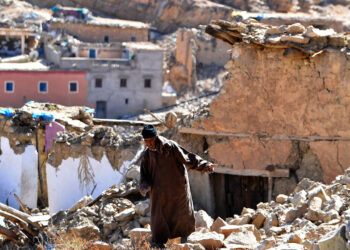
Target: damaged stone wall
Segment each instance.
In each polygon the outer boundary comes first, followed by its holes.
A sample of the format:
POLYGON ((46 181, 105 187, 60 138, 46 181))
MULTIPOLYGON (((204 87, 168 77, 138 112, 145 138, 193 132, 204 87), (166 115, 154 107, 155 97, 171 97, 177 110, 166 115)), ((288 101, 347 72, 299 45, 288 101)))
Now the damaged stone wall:
MULTIPOLYGON (((282 168, 290 168, 297 178, 307 177, 328 183, 345 170, 349 163, 350 135, 349 112, 348 108, 350 101, 349 91, 350 87, 347 80, 350 76, 348 69, 350 64, 347 53, 338 48, 345 45, 344 37, 337 37, 339 43, 328 44, 327 48, 313 54, 307 54, 292 46, 298 41, 287 44, 259 46, 260 40, 255 40, 256 45, 243 43, 234 43, 232 50, 232 58, 226 66, 229 75, 219 97, 210 104, 210 117, 201 119, 193 124, 193 128, 232 134, 224 140, 217 143, 209 143, 209 156, 220 164, 235 169, 265 169, 270 165, 282 168)), ((318 37, 319 41, 324 38, 318 37)))

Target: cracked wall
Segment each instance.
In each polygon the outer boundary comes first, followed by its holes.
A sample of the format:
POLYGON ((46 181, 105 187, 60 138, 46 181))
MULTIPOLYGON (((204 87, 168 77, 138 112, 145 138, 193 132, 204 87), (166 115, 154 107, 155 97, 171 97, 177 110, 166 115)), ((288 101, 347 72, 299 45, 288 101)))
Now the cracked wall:
POLYGON ((210 104, 210 116, 194 123, 193 127, 210 131, 249 135, 248 138, 230 138, 218 143, 209 143, 209 156, 220 164, 236 169, 244 168, 249 169, 264 169, 269 165, 276 165, 280 167, 289 167, 298 179, 306 177, 318 180, 320 177, 327 184, 347 168, 350 161, 350 157, 347 153, 350 149, 350 125, 349 121, 350 87, 348 80, 350 76, 348 56, 339 50, 332 50, 324 51, 313 57, 292 48, 280 49, 246 45, 241 42, 233 46, 231 60, 225 65, 229 73, 220 95, 210 104), (299 142, 297 151, 294 144, 295 141, 299 142), (297 160, 292 160, 294 154, 297 160))

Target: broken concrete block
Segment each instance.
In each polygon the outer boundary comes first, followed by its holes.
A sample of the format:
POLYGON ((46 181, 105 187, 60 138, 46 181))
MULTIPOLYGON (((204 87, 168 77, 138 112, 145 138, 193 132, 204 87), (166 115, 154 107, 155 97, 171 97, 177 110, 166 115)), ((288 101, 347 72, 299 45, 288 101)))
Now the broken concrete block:
POLYGON ((123 235, 123 236, 128 237, 131 230, 136 228, 140 228, 140 224, 137 221, 133 220, 131 221, 127 224, 126 225, 121 227, 123 235))
POLYGON ((140 178, 140 167, 135 165, 134 165, 127 171, 126 176, 126 178, 130 180, 137 180, 137 182, 140 178))
POLYGON ((203 246, 200 244, 195 244, 188 243, 184 244, 174 244, 170 246, 172 247, 169 247, 169 249, 174 250, 205 250, 204 246, 203 246))
POLYGON ((272 236, 279 235, 285 232, 285 228, 279 227, 271 227, 267 232, 266 234, 269 236, 272 236))
POLYGON ((302 36, 303 35, 282 35, 281 38, 281 42, 291 42, 301 44, 305 44, 309 43, 310 39, 310 38, 302 36))
POLYGON ((141 216, 140 218, 139 216, 138 222, 143 226, 144 226, 151 223, 151 218, 147 216, 148 217, 145 217, 141 216))
POLYGON ((220 233, 220 228, 224 226, 225 226, 229 225, 220 217, 218 217, 214 222, 210 228, 211 231, 216 231, 214 232, 220 233))
POLYGON ((311 38, 322 37, 326 37, 332 35, 337 33, 332 29, 322 30, 316 28, 312 26, 308 26, 306 30, 305 35, 311 38))
POLYGON ((83 222, 85 223, 72 227, 69 228, 69 232, 73 233, 74 234, 78 237, 80 237, 86 239, 91 239, 100 235, 100 229, 95 225, 92 222, 86 221, 83 222))
POLYGON ((325 250, 332 249, 337 250, 346 249, 347 241, 346 236, 345 238, 346 227, 345 225, 341 225, 335 233, 332 233, 328 235, 324 239, 320 240, 317 244, 319 250, 325 250))
POLYGON ((251 248, 255 248, 258 244, 258 242, 253 232, 248 230, 245 230, 243 231, 232 233, 224 240, 225 246, 228 245, 235 244, 240 245, 247 246, 251 248))
POLYGON ((150 211, 150 206, 149 199, 146 200, 142 201, 141 201, 137 203, 136 202, 135 209, 135 213, 139 215, 144 216, 150 211))
POLYGON ((74 212, 79 209, 85 206, 90 202, 93 200, 92 196, 85 196, 82 198, 71 207, 68 211, 70 213, 74 212))
POLYGON ((305 247, 301 244, 293 243, 285 243, 287 244, 282 244, 277 246, 277 247, 274 248, 274 250, 303 250, 304 248, 305 247))
POLYGON ((321 210, 322 204, 322 199, 318 197, 315 197, 310 201, 309 208, 305 217, 311 221, 316 221, 323 220, 324 216, 324 212, 321 210))
POLYGON ((343 200, 340 196, 336 195, 331 195, 331 199, 330 200, 325 206, 323 210, 326 211, 332 210, 333 209, 339 212, 344 205, 344 201, 343 200))
POLYGON ((205 250, 206 248, 200 244, 184 243, 186 244, 174 244, 170 246, 172 247, 169 247, 169 249, 174 250, 205 250))
POLYGON ((262 210, 258 211, 253 218, 252 224, 256 226, 255 227, 258 229, 261 228, 266 218, 266 212, 262 210))
POLYGON ((209 229, 213 223, 213 219, 203 210, 198 210, 200 211, 195 211, 194 215, 195 217, 195 226, 198 227, 202 227, 207 228, 209 229))
POLYGON ((94 241, 96 242, 92 243, 91 248, 93 250, 111 250, 112 248, 108 243, 101 241, 94 241))
POLYGON ((299 192, 303 190, 308 190, 311 186, 315 184, 316 183, 308 178, 303 178, 297 185, 294 190, 294 192, 299 192))
POLYGON ((314 198, 314 197, 318 197, 322 199, 323 202, 327 202, 330 201, 330 197, 328 196, 320 184, 319 186, 318 186, 314 188, 310 191, 308 193, 308 199, 310 200, 314 198))
POLYGON ((276 198, 276 202, 281 203, 279 204, 283 204, 287 202, 288 202, 289 197, 288 196, 283 194, 279 194, 276 198))
POLYGON ((150 229, 144 228, 137 228, 130 230, 129 235, 131 242, 133 246, 141 246, 146 242, 151 242, 151 240, 152 234, 150 229))
POLYGON ((303 244, 303 239, 300 237, 301 236, 295 233, 294 233, 290 235, 287 241, 287 243, 292 243, 303 244))
POLYGON ((302 191, 295 193, 291 200, 291 204, 292 203, 294 207, 296 207, 303 203, 307 200, 307 194, 305 190, 302 190, 302 191))
POLYGON ((307 30, 306 29, 303 25, 299 23, 297 23, 287 26, 286 30, 284 31, 288 34, 292 34, 303 33, 307 30))
POLYGON ((257 249, 262 249, 260 250, 267 249, 268 249, 276 247, 277 243, 276 242, 275 237, 271 236, 273 237, 269 237, 263 240, 259 245, 257 249))
POLYGON ((336 219, 339 219, 340 217, 337 211, 333 209, 330 210, 324 214, 324 222, 329 222, 336 219))
POLYGON ((252 219, 252 215, 250 214, 246 214, 242 216, 238 222, 238 225, 242 225, 250 223, 252 219))
POLYGON ((223 234, 226 239, 229 235, 247 231, 251 231, 255 236, 255 238, 259 241, 261 240, 261 236, 260 232, 256 229, 254 225, 250 224, 246 224, 248 225, 230 225, 224 226, 220 228, 220 233, 223 234))
POLYGON ((272 227, 272 226, 276 226, 275 227, 279 225, 278 219, 276 214, 274 213, 270 213, 269 215, 268 213, 268 217, 265 220, 264 224, 264 228, 265 232, 269 230, 268 229, 272 227))
POLYGON ((286 211, 285 215, 285 219, 284 222, 287 223, 294 221, 298 216, 298 210, 294 208, 290 208, 286 211))
POLYGON ((103 209, 104 214, 108 216, 113 215, 115 214, 117 210, 116 209, 114 206, 116 206, 116 205, 112 203, 109 203, 105 205, 103 209))
POLYGON ((267 43, 278 44, 281 42, 281 37, 279 36, 271 36, 267 38, 266 41, 267 43))
POLYGON ((347 39, 344 35, 340 34, 335 34, 328 37, 328 42, 329 46, 336 47, 343 47, 347 46, 347 39))
POLYGON ((115 221, 119 222, 124 221, 122 222, 127 221, 128 221, 132 219, 132 218, 135 213, 135 209, 133 208, 130 208, 126 209, 121 212, 114 215, 114 217, 115 221))
POLYGON ((285 27, 272 27, 266 30, 266 34, 271 35, 279 35, 283 33, 285 29, 283 28, 285 27))
POLYGON ((252 215, 255 213, 255 210, 251 208, 247 208, 245 206, 242 210, 241 215, 249 214, 252 215))
POLYGON ((224 236, 223 234, 219 234, 215 232, 202 233, 198 232, 193 232, 192 234, 188 236, 187 240, 189 243, 196 244, 200 244, 206 248, 204 249, 210 249, 215 250, 213 249, 221 248, 223 245, 224 236))

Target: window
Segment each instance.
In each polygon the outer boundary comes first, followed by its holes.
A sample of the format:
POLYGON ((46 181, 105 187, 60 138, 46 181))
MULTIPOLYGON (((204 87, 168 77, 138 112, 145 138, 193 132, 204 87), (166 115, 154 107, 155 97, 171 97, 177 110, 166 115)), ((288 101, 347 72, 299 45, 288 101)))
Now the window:
POLYGON ((131 41, 136 41, 136 37, 132 36, 131 37, 131 41))
POLYGON ((95 81, 95 88, 102 88, 102 78, 96 78, 95 81))
POLYGON ((46 82, 39 82, 39 93, 47 93, 48 91, 48 83, 46 82))
POLYGON ((104 41, 105 43, 109 43, 109 36, 104 36, 104 41))
POLYGON ((127 86, 127 79, 126 78, 122 78, 121 80, 120 78, 120 87, 122 88, 126 88, 127 86))
POLYGON ((144 87, 147 88, 151 88, 151 79, 145 79, 144 82, 144 87))
POLYGON ((69 85, 69 92, 72 93, 77 93, 78 91, 78 83, 76 82, 70 82, 69 85))
POLYGON ((125 99, 125 104, 128 104, 128 98, 125 99))
POLYGON ((5 92, 9 93, 13 93, 14 91, 14 83, 9 81, 7 82, 5 82, 5 92))

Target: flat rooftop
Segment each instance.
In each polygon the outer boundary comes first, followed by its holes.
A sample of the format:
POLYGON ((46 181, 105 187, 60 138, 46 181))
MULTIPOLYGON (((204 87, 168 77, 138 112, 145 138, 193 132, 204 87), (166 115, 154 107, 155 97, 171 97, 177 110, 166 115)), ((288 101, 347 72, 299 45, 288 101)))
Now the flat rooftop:
POLYGON ((127 48, 137 50, 147 50, 160 51, 164 50, 161 47, 156 44, 149 42, 123 42, 123 46, 125 46, 127 48))
POLYGON ((101 26, 113 27, 120 28, 127 28, 144 29, 148 29, 151 27, 150 24, 145 23, 136 21, 117 19, 108 18, 96 17, 90 17, 84 20, 74 19, 71 21, 68 19, 56 18, 52 18, 52 22, 75 23, 79 23, 88 25, 101 26))

